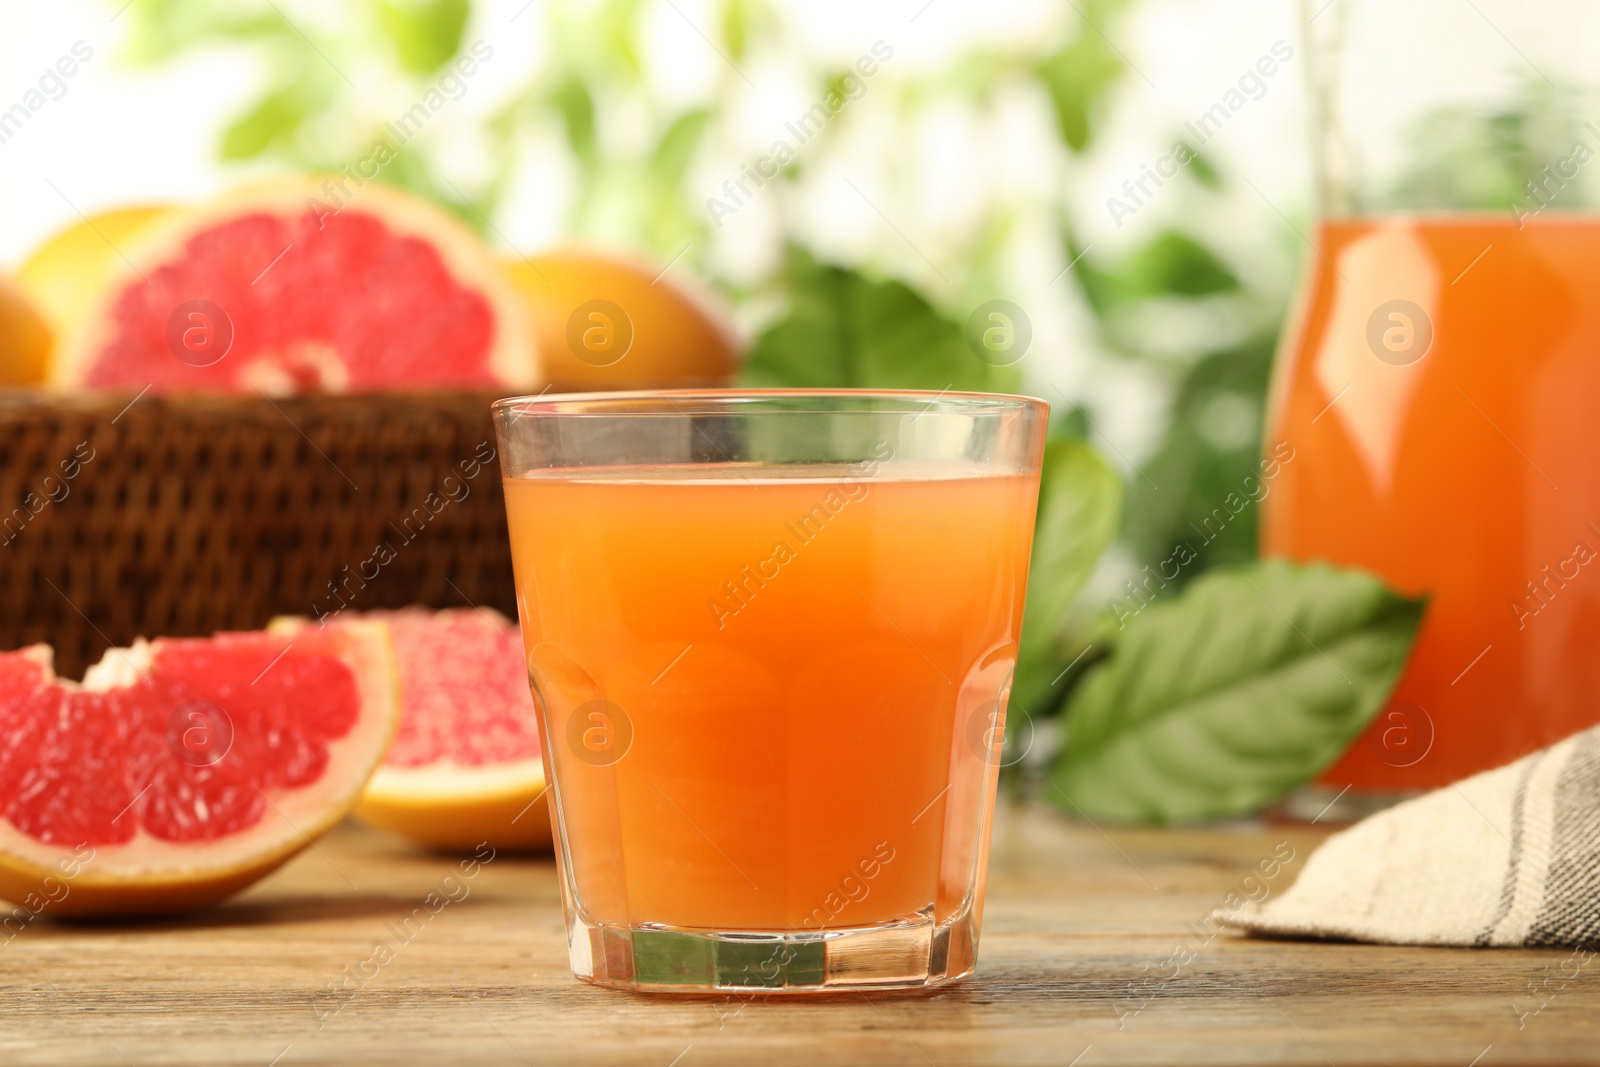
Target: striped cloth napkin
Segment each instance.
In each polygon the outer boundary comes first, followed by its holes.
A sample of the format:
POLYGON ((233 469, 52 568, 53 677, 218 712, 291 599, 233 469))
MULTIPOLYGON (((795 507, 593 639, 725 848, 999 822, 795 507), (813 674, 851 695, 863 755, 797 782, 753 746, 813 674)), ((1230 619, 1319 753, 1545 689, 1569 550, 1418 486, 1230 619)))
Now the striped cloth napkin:
POLYGON ((1306 938, 1332 938, 1404 944, 1473 946, 1576 945, 1600 939, 1600 727, 1594 727, 1508 765, 1408 801, 1374 815, 1330 837, 1310 856, 1298 880, 1282 896, 1216 914, 1215 919, 1257 935, 1306 938))

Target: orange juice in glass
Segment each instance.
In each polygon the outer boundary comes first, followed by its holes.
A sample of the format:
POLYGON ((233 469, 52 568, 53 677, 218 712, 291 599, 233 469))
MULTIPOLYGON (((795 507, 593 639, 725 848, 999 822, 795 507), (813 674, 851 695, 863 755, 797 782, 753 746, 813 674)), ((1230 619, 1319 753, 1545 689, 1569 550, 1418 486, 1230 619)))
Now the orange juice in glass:
POLYGON ((932 985, 969 974, 975 962, 999 737, 1017 647, 1047 410, 1042 401, 986 395, 774 391, 603 395, 505 400, 496 405, 512 548, 531 682, 541 718, 574 973, 595 983, 661 991, 812 990, 932 985))

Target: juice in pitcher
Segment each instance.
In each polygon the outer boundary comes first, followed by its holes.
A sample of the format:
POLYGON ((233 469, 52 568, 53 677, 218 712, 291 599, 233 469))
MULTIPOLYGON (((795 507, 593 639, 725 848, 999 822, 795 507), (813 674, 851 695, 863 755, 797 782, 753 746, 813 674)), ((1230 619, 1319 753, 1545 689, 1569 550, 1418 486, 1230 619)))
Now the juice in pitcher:
POLYGON ((1506 215, 1400 215, 1324 222, 1302 307, 1285 340, 1267 435, 1295 450, 1264 506, 1265 552, 1364 567, 1430 602, 1408 670, 1364 738, 1324 778, 1330 786, 1386 791, 1439 786, 1502 763, 1600 721, 1600 462, 1600 217, 1549 214, 1529 219, 1506 215))
POLYGON ((1301 2, 1302 66, 1309 105, 1316 216, 1296 311, 1282 337, 1265 427, 1266 445, 1282 466, 1261 518, 1265 553, 1363 567, 1429 603, 1406 672, 1362 739, 1323 777, 1329 792, 1396 794, 1437 787, 1515 759, 1600 719, 1600 474, 1594 459, 1600 442, 1600 198, 1600 137, 1592 43, 1600 29, 1600 5, 1563 0, 1494 3, 1463 19, 1452 0, 1301 2))

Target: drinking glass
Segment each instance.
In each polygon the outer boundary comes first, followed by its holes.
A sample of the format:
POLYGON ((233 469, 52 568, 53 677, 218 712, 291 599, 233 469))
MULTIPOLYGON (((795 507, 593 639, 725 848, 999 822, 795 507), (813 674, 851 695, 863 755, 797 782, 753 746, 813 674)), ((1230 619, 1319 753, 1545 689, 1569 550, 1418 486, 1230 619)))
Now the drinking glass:
POLYGON ((1284 334, 1269 413, 1268 446, 1290 453, 1263 513, 1266 552, 1364 567, 1430 602, 1412 657, 1392 701, 1323 782, 1331 789, 1401 792, 1441 785, 1502 763, 1600 720, 1600 566, 1588 566, 1600 552, 1600 423, 1593 411, 1600 384, 1600 218, 1594 214, 1600 177, 1600 68, 1592 59, 1600 31, 1600 5, 1550 0, 1305 1, 1302 6, 1314 123, 1320 216, 1298 306, 1284 334))
POLYGON ((596 394, 505 399, 494 405, 521 621, 546 760, 572 971, 592 983, 654 991, 808 991, 937 985, 969 974, 975 963, 1006 700, 1018 644, 1048 405, 1036 399, 980 394, 771 391, 596 394))

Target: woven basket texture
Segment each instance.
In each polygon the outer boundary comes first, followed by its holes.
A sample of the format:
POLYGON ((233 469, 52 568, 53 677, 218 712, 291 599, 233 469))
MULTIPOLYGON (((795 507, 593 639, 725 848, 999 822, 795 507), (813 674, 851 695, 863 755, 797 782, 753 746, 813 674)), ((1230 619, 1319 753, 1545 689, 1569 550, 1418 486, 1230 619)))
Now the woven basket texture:
POLYGON ((491 607, 515 618, 515 600, 499 468, 489 411, 495 393, 400 394, 272 399, 259 396, 59 396, 18 390, 0 398, 0 649, 42 642, 54 645, 58 673, 76 678, 111 645, 126 645, 136 637, 207 635, 219 630, 260 628, 276 615, 313 615, 407 605, 491 607))

